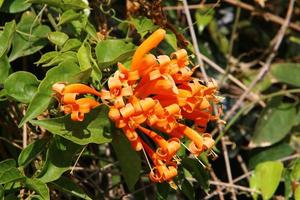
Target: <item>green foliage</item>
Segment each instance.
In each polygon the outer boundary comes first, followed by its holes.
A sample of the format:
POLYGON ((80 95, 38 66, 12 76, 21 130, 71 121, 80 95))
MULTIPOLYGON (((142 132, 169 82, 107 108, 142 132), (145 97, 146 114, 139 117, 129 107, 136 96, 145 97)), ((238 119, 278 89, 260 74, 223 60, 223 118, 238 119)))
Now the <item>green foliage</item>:
POLYGON ((16 168, 16 164, 15 160, 9 159, 0 162, 0 184, 4 184, 9 183, 13 181, 16 181, 24 178, 20 171, 16 168))
POLYGON ((88 200, 92 200, 78 185, 69 179, 63 176, 61 178, 51 183, 55 188, 59 190, 69 194, 73 196, 78 197, 82 199, 88 200))
POLYGON ((300 64, 296 63, 278 63, 280 64, 276 64, 272 65, 271 72, 272 74, 278 81, 300 87, 300 64))
POLYGON ((73 155, 83 146, 81 146, 63 138, 57 136, 53 138, 53 140, 48 149, 45 162, 41 170, 42 171, 38 173, 38 180, 43 181, 41 182, 46 183, 54 181, 60 178, 63 173, 69 170, 73 160, 73 155))
MULTIPOLYGON (((272 197, 278 186, 280 181, 283 169, 283 165, 281 162, 275 161, 267 161, 256 166, 254 173, 251 177, 250 182, 250 186, 252 189, 259 190, 261 193, 264 200, 270 199, 272 197)), ((257 194, 255 193, 254 192, 253 196, 256 200, 257 198, 257 194)))
POLYGON ((6 90, 7 96, 11 97, 20 102, 25 103, 29 103, 32 99, 36 93, 39 85, 39 80, 32 74, 28 72, 22 71, 18 72, 16 72, 10 75, 6 80, 4 84, 4 89, 6 90))
POLYGON ((47 34, 50 32, 50 28, 46 25, 42 25, 38 23, 38 20, 36 20, 36 15, 32 12, 24 12, 19 23, 17 24, 17 28, 18 32, 14 34, 14 36, 12 40, 12 49, 9 55, 9 60, 10 62, 16 60, 17 58, 33 54, 41 49, 47 44, 46 39, 47 34))
POLYGON ((1 1, 0 2, 0 11, 10 13, 17 13, 23 11, 27 9, 31 6, 31 3, 30 3, 25 0, 3 0, 1 1))
MULTIPOLYGON (((176 158, 178 159, 178 174, 174 181, 178 188, 177 192, 167 183, 150 184, 147 174, 150 169, 142 151, 138 153, 133 151, 126 137, 120 131, 113 128, 108 116, 108 108, 104 99, 78 94, 78 98, 85 97, 93 98, 103 103, 86 114, 83 122, 75 122, 62 112, 61 103, 56 98, 52 89, 53 83, 84 83, 98 90, 107 87, 107 80, 117 68, 117 63, 122 62, 127 68, 138 45, 151 33, 161 27, 166 28, 166 36, 164 40, 153 53, 168 54, 185 47, 190 56, 191 68, 199 64, 193 55, 192 42, 187 21, 180 5, 173 1, 161 1, 162 8, 153 2, 126 7, 120 0, 112 1, 61 0, 0 0, 1 27, 0 34, 0 200, 31 199, 114 199, 127 198, 126 194, 132 193, 128 198, 145 199, 204 199, 206 194, 214 194, 216 180, 210 182, 210 171, 203 168, 195 158, 189 157, 189 151, 182 147, 176 158), (149 10, 149 3, 155 5, 149 10)), ((295 159, 295 152, 299 153, 300 143, 299 135, 300 121, 300 72, 299 55, 300 49, 299 32, 296 28, 300 20, 295 17, 300 5, 296 3, 291 21, 270 68, 254 86, 240 105, 241 109, 233 113, 228 119, 223 133, 213 130, 215 123, 209 124, 207 131, 215 133, 214 138, 226 137, 230 142, 226 143, 234 180, 245 175, 240 166, 236 165, 238 158, 243 157, 249 171, 255 169, 249 182, 242 180, 233 183, 254 189, 258 192, 251 193, 254 199, 269 199, 283 196, 287 199, 300 199, 300 163, 300 159, 295 159)), ((224 96, 223 107, 224 116, 228 112, 256 78, 273 49, 272 45, 276 39, 272 39, 281 26, 262 17, 263 10, 284 17, 288 1, 265 1, 266 7, 258 8, 254 1, 242 2, 256 7, 257 15, 225 2, 201 4, 197 1, 192 2, 196 7, 190 10, 200 52, 211 60, 203 59, 206 73, 217 81, 221 92, 216 95, 224 96), (216 73, 214 63, 224 70, 225 74, 216 73)), ((227 168, 223 161, 223 148, 218 140, 214 149, 219 155, 219 161, 209 162, 208 151, 202 154, 199 158, 212 169, 221 181, 226 181, 227 168)), ((236 192, 237 199, 250 198, 250 191, 236 192)), ((196 67, 193 76, 202 77, 196 67)), ((224 188, 222 192, 229 196, 230 189, 224 188)), ((188 119, 181 122, 189 124, 188 119)))
POLYGON ((290 131, 294 124, 294 119, 296 115, 296 109, 293 104, 288 103, 284 103, 279 100, 275 99, 274 101, 269 102, 268 106, 263 110, 262 114, 257 123, 255 129, 250 145, 250 146, 255 147, 264 147, 269 146, 283 139, 290 131))
POLYGON ((18 165, 21 166, 27 166, 37 155, 43 151, 46 144, 47 144, 48 140, 44 139, 39 139, 41 140, 37 140, 28 145, 25 149, 23 149, 18 158, 18 165))
POLYGON ((96 50, 95 48, 98 63, 100 68, 102 69, 118 62, 122 62, 129 58, 134 53, 135 47, 132 43, 128 43, 124 41, 120 40, 105 40, 98 43, 97 42, 96 50))
POLYGON ((125 180, 127 185, 130 190, 133 190, 136 183, 138 181, 141 168, 141 162, 140 158, 137 154, 131 147, 129 142, 122 133, 119 132, 115 132, 113 136, 112 147, 113 145, 114 150, 119 161, 119 164, 121 168, 122 174, 125 180))
POLYGON ((249 163, 249 168, 252 169, 258 164, 262 162, 269 161, 277 160, 284 157, 291 155, 293 153, 293 149, 287 143, 283 143, 266 149, 262 149, 259 153, 256 153, 250 158, 249 163))
POLYGON ((37 125, 42 127, 54 134, 65 138, 75 143, 82 145, 93 143, 99 144, 104 143, 110 142, 111 140, 107 134, 109 133, 110 129, 110 122, 107 117, 108 111, 108 106, 100 106, 93 110, 85 116, 85 120, 81 122, 72 121, 69 115, 57 118, 46 119, 42 120, 34 120, 30 121, 33 125, 37 125))
POLYGON ((52 89, 51 89, 53 84, 59 82, 67 82, 65 83, 79 82, 84 80, 89 76, 90 70, 88 71, 84 71, 80 72, 78 65, 70 61, 66 60, 59 65, 51 69, 47 72, 46 76, 41 82, 38 88, 37 92, 30 103, 26 113, 21 122, 19 126, 21 126, 26 122, 34 118, 43 112, 47 108, 51 101, 52 97, 52 89))

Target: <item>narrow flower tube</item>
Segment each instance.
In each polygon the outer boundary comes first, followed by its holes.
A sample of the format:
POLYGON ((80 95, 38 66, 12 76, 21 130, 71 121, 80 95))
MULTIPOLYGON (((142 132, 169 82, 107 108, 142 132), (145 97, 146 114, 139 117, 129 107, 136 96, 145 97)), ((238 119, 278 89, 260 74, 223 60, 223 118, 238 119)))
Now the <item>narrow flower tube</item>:
POLYGON ((158 29, 151 35, 138 47, 133 56, 131 66, 131 70, 137 70, 142 59, 146 53, 147 53, 154 48, 164 39, 166 32, 166 31, 162 29, 158 29))

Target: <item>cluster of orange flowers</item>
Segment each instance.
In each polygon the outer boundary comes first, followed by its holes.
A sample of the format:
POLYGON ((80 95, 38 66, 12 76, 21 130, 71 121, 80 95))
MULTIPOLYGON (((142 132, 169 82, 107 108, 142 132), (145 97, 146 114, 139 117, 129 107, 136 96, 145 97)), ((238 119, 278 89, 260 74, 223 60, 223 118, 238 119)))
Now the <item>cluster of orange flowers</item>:
POLYGON ((185 136, 191 141, 188 148, 193 155, 198 156, 204 151, 212 148, 215 142, 210 135, 205 132, 207 123, 218 119, 218 115, 213 115, 213 109, 212 105, 219 102, 218 98, 215 96, 216 88, 214 84, 209 82, 207 86, 201 84, 199 79, 192 77, 194 69, 189 69, 189 59, 186 50, 181 49, 171 54, 170 57, 166 55, 161 55, 157 57, 149 53, 151 49, 155 48, 165 37, 165 30, 159 29, 144 41, 137 49, 133 57, 130 69, 125 68, 121 63, 117 63, 119 68, 108 81, 108 89, 99 92, 94 89, 82 84, 73 84, 67 85, 58 83, 53 86, 60 100, 63 109, 66 114, 71 114, 71 118, 76 121, 83 121, 84 115, 100 103, 90 98, 82 98, 76 99, 77 95, 84 94, 92 94, 101 98, 103 102, 110 105, 109 118, 115 123, 116 127, 121 128, 130 142, 133 149, 137 151, 144 150, 151 159, 153 166, 149 175, 150 179, 154 182, 158 182, 171 181, 177 174, 177 164, 176 153, 180 148, 181 144, 180 140, 185 136), (184 119, 192 120, 194 123, 195 130, 181 123, 179 123, 184 119), (155 143, 156 149, 143 139, 146 137, 155 143))

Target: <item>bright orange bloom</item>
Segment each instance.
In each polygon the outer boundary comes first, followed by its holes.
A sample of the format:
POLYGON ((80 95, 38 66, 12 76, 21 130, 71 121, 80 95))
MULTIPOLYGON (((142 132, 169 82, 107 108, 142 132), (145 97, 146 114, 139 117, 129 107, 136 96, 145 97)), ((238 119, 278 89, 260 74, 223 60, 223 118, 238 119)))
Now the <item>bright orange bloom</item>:
POLYGON ((209 150, 214 146, 214 141, 210 135, 205 133, 207 124, 211 121, 215 121, 219 118, 220 112, 214 115, 212 106, 220 101, 215 95, 217 88, 213 82, 203 85, 199 79, 192 77, 193 72, 197 68, 190 69, 188 55, 186 50, 181 49, 171 54, 170 57, 166 55, 155 56, 149 52, 159 44, 165 38, 165 31, 159 28, 139 46, 133 56, 130 69, 125 68, 122 63, 118 63, 118 70, 108 80, 108 89, 104 89, 100 92, 81 84, 72 84, 67 86, 59 84, 55 84, 53 88, 56 92, 60 100, 65 113, 70 113, 73 120, 82 121, 85 113, 100 104, 90 98, 84 98, 76 100, 76 95, 81 94, 90 94, 98 96, 110 106, 108 116, 115 123, 116 127, 122 129, 125 135, 130 142, 133 149, 137 151, 144 150, 151 159, 152 165, 149 176, 152 181, 157 182, 171 181, 177 174, 177 168, 178 160, 175 155, 181 146, 180 138, 186 137, 191 141, 188 149, 193 155, 198 156, 204 151, 209 150), (178 121, 183 119, 187 119, 193 121, 195 130, 178 121), (152 140, 153 144, 147 144, 147 140, 152 140))

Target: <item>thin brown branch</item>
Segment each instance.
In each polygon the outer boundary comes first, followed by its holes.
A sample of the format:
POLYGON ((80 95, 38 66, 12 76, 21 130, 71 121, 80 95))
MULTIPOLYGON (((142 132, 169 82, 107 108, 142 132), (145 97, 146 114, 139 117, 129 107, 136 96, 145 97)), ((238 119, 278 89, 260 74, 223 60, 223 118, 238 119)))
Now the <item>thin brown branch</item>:
POLYGON ((267 58, 265 63, 263 65, 259 72, 252 82, 250 83, 248 87, 240 97, 235 104, 226 114, 224 118, 224 120, 225 120, 229 119, 236 110, 242 105, 244 100, 259 81, 265 76, 269 69, 272 62, 276 55, 280 45, 284 37, 284 35, 287 29, 293 12, 295 0, 290 0, 289 3, 288 10, 286 16, 285 22, 277 33, 275 37, 276 39, 275 43, 270 54, 267 58))
MULTIPOLYGON (((285 23, 285 19, 276 15, 273 14, 269 12, 261 11, 257 12, 257 9, 253 6, 243 2, 235 0, 223 0, 223 1, 235 6, 236 6, 249 11, 251 12, 255 12, 255 14, 261 16, 267 20, 278 24, 282 25, 285 23)), ((299 31, 300 33, 300 26, 297 24, 292 22, 292 23, 289 24, 288 27, 296 31, 299 31)))
POLYGON ((256 190, 248 188, 249 187, 246 187, 238 185, 232 184, 221 182, 209 181, 210 184, 215 185, 220 185, 225 187, 229 187, 239 190, 252 193, 259 193, 260 195, 260 192, 256 190))
MULTIPOLYGON (((226 137, 222 137, 221 140, 222 147, 223 151, 223 154, 225 162, 226 170, 228 181, 230 185, 233 185, 232 173, 231 172, 231 167, 228 154, 225 138, 226 137)), ((230 190, 232 194, 232 199, 235 200, 237 199, 235 191, 233 187, 231 187, 230 190)))
POLYGON ((197 59, 199 65, 205 81, 208 82, 208 78, 204 67, 204 64, 200 55, 200 52, 196 35, 193 25, 192 18, 191 19, 190 9, 189 11, 187 0, 183 0, 185 14, 187 19, 188 24, 190 33, 192 40, 193 45, 197 59))

